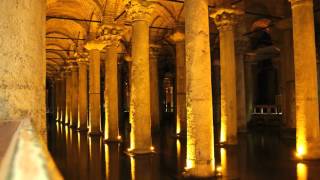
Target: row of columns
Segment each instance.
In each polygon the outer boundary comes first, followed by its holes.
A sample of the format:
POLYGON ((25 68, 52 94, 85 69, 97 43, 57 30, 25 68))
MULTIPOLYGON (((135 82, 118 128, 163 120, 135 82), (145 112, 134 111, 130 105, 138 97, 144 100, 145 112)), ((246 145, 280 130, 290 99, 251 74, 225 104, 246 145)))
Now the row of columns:
MULTIPOLYGON (((213 126, 211 72, 208 11, 208 0, 185 0, 185 41, 176 41, 177 59, 177 133, 181 134, 185 130, 187 134, 187 173, 193 176, 210 176, 214 174, 214 149, 213 126)), ((295 75, 296 87, 297 151, 299 156, 305 158, 317 158, 320 154, 318 149, 319 141, 319 129, 317 83, 313 15, 312 0, 292 0, 294 47, 295 75)), ((130 75, 130 106, 131 140, 129 152, 136 154, 143 154, 152 152, 151 124, 150 83, 149 40, 149 22, 152 10, 152 5, 135 1, 130 1, 127 12, 132 22, 132 61, 130 75)), ((103 41, 94 40, 85 45, 89 52, 90 66, 89 73, 89 97, 90 101, 89 110, 89 134, 94 135, 101 135, 100 92, 100 50, 107 48, 106 72, 105 106, 106 118, 105 139, 109 141, 119 141, 118 118, 118 100, 116 95, 118 91, 117 78, 117 54, 115 47, 103 41)), ((236 66, 234 36, 234 26, 237 18, 243 13, 237 10, 224 8, 216 11, 211 15, 220 32, 221 76, 221 136, 220 143, 237 144, 237 105, 236 82, 236 66)), ((66 76, 66 111, 65 122, 74 126, 77 122, 71 119, 78 116, 75 105, 78 99, 73 96, 78 93, 83 97, 82 89, 76 89, 77 84, 74 79, 77 75, 73 70, 71 74, 67 71, 66 76)), ((79 112, 80 119, 85 119, 86 111, 79 112)), ((79 76, 83 80, 85 70, 81 70, 79 76)), ((84 99, 80 97, 79 102, 85 104, 84 99)), ((78 86, 84 87, 83 83, 78 86)), ((58 112, 63 114, 62 109, 58 112)), ((81 109, 85 107, 80 105, 81 109)))

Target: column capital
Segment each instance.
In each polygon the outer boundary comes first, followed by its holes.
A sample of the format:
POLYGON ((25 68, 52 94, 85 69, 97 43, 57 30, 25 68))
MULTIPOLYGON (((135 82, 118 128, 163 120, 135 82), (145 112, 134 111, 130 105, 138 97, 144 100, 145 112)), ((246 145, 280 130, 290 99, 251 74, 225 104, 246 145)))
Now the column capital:
POLYGON ((97 40, 92 40, 87 42, 84 47, 88 50, 97 50, 101 51, 103 49, 107 46, 107 43, 105 41, 96 39, 97 40))
POLYGON ((231 30, 233 27, 238 21, 240 17, 240 16, 244 14, 244 12, 238 9, 228 8, 219 8, 211 14, 210 13, 210 17, 214 19, 214 21, 217 26, 218 30, 224 31, 225 30, 231 30))
POLYGON ((130 19, 132 21, 145 21, 150 22, 151 18, 151 15, 153 11, 154 7, 152 3, 146 1, 140 2, 139 2, 136 0, 126 0, 127 11, 127 15, 130 19))
POLYGON ((178 30, 177 29, 174 33, 169 36, 170 41, 174 42, 175 43, 179 43, 184 41, 185 39, 185 33, 182 31, 178 30))
POLYGON ((118 47, 120 43, 120 41, 124 33, 124 27, 120 25, 116 24, 103 24, 98 28, 98 32, 97 32, 99 37, 98 40, 100 40, 106 43, 106 46, 114 46, 118 47))
POLYGON ((89 60, 88 59, 88 53, 86 52, 82 52, 78 53, 77 63, 78 65, 81 64, 88 64, 89 60))
POLYGON ((292 7, 305 4, 312 4, 313 2, 313 0, 289 0, 289 2, 290 2, 292 7))

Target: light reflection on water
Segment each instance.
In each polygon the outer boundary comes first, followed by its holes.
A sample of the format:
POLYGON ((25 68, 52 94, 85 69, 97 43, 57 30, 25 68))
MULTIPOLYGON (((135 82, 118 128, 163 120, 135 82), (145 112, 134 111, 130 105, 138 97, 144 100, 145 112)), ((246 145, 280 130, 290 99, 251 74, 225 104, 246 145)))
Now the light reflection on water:
MULTIPOLYGON (((76 132, 62 125, 53 123, 49 138, 49 148, 59 168, 66 179, 77 179, 84 180, 89 179, 100 180, 104 179, 111 180, 164 180, 183 179, 182 174, 186 165, 186 143, 184 139, 178 139, 174 138, 172 128, 165 128, 162 134, 153 138, 153 143, 157 152, 156 154, 145 156, 138 156, 130 157, 123 152, 128 146, 128 142, 125 138, 123 143, 104 144, 102 137, 90 137, 83 133, 76 132)), ((218 179, 242 179, 246 180, 265 179, 283 179, 281 180, 292 179, 304 180, 311 179, 320 179, 320 162, 316 161, 311 164, 305 163, 296 163, 292 156, 294 148, 294 144, 288 145, 281 142, 278 137, 271 134, 254 134, 242 135, 237 146, 216 147, 215 160, 215 164, 221 167, 221 172, 222 176, 218 179)))

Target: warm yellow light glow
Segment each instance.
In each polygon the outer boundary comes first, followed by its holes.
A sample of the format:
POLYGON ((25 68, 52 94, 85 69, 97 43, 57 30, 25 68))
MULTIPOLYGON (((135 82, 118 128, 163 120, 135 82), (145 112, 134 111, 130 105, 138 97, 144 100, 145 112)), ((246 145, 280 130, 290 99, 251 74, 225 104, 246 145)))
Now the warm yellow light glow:
POLYGON ((307 167, 306 165, 302 163, 298 163, 297 166, 297 180, 307 180, 308 178, 308 172, 307 167))
POLYGON ((306 147, 305 143, 301 143, 300 141, 300 144, 297 140, 297 150, 296 155, 298 158, 302 158, 306 153, 306 147))
POLYGON ((122 138, 119 134, 117 137, 118 140, 121 140, 122 138))
POLYGON ((91 138, 88 138, 89 150, 89 156, 91 160, 92 158, 92 145, 91 138))
POLYGON ((221 119, 221 126, 220 139, 220 143, 222 143, 226 142, 227 130, 227 124, 226 117, 222 116, 221 119))
POLYGON ((177 153, 177 159, 180 159, 181 155, 181 144, 179 140, 176 141, 177 153))
MULTIPOLYGON (((221 164, 220 169, 221 167, 220 172, 223 174, 227 174, 227 154, 226 149, 222 148, 221 148, 220 152, 221 158, 221 164)), ((218 168, 217 169, 218 171, 218 168)))
POLYGON ((176 134, 180 134, 181 132, 181 121, 179 112, 177 112, 177 116, 176 129, 176 134))
POLYGON ((105 128, 104 137, 107 141, 109 138, 109 99, 107 95, 105 97, 105 128))
POLYGON ((109 147, 106 143, 105 148, 105 162, 106 170, 106 174, 107 180, 110 176, 109 167, 110 166, 110 162, 108 161, 110 161, 109 152, 109 147))
POLYGON ((151 151, 154 151, 155 149, 152 145, 150 148, 151 151))
POLYGON ((134 180, 135 180, 135 170, 136 172, 135 165, 135 161, 134 157, 130 157, 131 167, 131 179, 134 180))
POLYGON ((222 173, 222 167, 221 166, 217 166, 217 169, 216 169, 218 173, 222 173))
POLYGON ((194 161, 192 160, 187 159, 185 170, 187 170, 192 169, 195 165, 194 161))

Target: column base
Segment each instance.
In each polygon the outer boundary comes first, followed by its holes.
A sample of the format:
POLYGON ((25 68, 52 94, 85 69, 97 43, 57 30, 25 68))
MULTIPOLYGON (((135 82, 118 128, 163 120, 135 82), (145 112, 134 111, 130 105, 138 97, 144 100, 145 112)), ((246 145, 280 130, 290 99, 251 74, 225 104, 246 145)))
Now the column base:
POLYGON ((90 136, 103 136, 103 132, 99 131, 92 131, 87 134, 90 136))
POLYGON ((151 149, 128 149, 125 151, 125 155, 126 154, 129 156, 144 155, 153 154, 157 153, 155 151, 150 148, 151 149))
POLYGON ((117 143, 121 143, 122 141, 121 137, 120 139, 116 138, 107 138, 109 139, 104 139, 104 143, 108 144, 117 143))
POLYGON ((76 129, 77 132, 87 132, 88 130, 88 128, 84 127, 86 128, 80 128, 82 127, 76 129))
POLYGON ((63 125, 68 126, 69 124, 69 122, 62 122, 63 125))
POLYGON ((214 171, 212 166, 206 163, 204 164, 199 164, 194 167, 189 169, 185 169, 184 173, 183 171, 183 176, 187 178, 205 178, 216 177, 218 174, 214 171))
POLYGON ((320 140, 310 143, 309 141, 308 150, 308 151, 306 155, 298 156, 297 157, 298 160, 319 160, 320 158, 320 140))
POLYGON ((220 146, 231 146, 239 144, 238 143, 238 141, 237 136, 231 136, 233 137, 228 137, 226 142, 220 142, 220 146))
POLYGON ((182 139, 186 138, 186 132, 184 131, 179 132, 181 133, 177 133, 173 136, 178 139, 182 139))
POLYGON ((77 125, 73 124, 68 126, 71 127, 69 128, 76 130, 77 129, 77 125))

